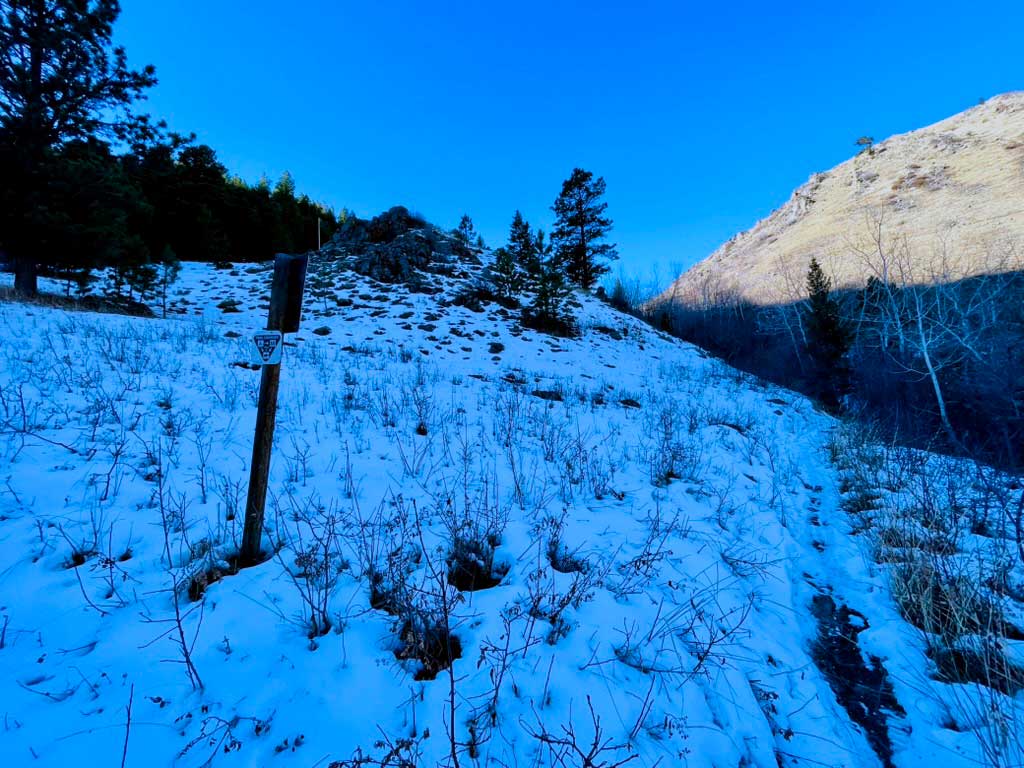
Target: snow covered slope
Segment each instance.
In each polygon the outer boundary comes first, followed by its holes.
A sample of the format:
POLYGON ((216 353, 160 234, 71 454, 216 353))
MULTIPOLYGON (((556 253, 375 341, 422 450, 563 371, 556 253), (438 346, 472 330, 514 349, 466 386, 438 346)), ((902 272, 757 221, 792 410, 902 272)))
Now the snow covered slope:
POLYGON ((343 766, 356 765, 772 766, 969 765, 988 759, 974 723, 950 723, 949 690, 980 699, 985 690, 935 680, 921 633, 903 620, 852 512, 844 511, 830 452, 836 423, 805 399, 756 381, 585 296, 579 299, 579 339, 558 339, 520 328, 513 313, 492 305, 477 313, 448 303, 461 281, 439 277, 437 295, 376 283, 322 259, 313 263, 303 325, 285 351, 267 520, 268 562, 236 572, 231 563, 240 535, 259 377, 245 339, 263 326, 270 268, 185 265, 171 319, 135 319, 0 303, 0 674, 0 752, 9 766, 343 766))

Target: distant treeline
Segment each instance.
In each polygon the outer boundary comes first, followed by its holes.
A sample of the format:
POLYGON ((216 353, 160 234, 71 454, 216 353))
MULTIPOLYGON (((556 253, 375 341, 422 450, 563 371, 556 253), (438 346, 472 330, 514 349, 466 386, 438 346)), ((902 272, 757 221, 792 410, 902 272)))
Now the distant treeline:
MULTIPOLYGON (((716 354, 735 367, 814 397, 835 410, 864 419, 880 427, 882 439, 965 455, 1013 470, 1024 466, 1024 272, 1017 270, 918 284, 871 276, 862 290, 832 291, 829 281, 811 268, 808 274, 808 298, 763 307, 724 294, 698 303, 676 302, 645 303, 619 282, 612 291, 611 302, 644 315, 649 322, 716 354)), ((889 269, 878 274, 900 274, 900 269, 889 269)))
POLYGON ((0 141, 0 249, 31 253, 45 275, 59 276, 84 288, 96 268, 113 267, 128 284, 151 277, 156 266, 183 261, 262 261, 279 252, 299 252, 317 248, 318 235, 327 240, 337 228, 337 217, 330 209, 296 193, 295 182, 287 172, 273 186, 265 179, 254 186, 228 174, 211 147, 173 136, 116 155, 108 143, 96 140, 73 141, 49 151, 33 171, 33 184, 24 184, 16 153, 3 151, 6 143, 0 141), (45 191, 38 206, 26 206, 17 199, 31 189, 45 191))

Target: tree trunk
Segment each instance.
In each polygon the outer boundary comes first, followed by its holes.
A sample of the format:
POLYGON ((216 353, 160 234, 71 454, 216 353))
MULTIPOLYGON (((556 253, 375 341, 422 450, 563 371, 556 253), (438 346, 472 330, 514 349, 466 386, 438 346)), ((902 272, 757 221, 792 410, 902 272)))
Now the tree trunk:
MULTIPOLYGON (((801 374, 805 373, 805 367, 803 358, 801 345, 795 335, 791 324, 787 316, 786 308, 783 306, 781 309, 782 321, 791 340, 800 370, 801 374)), ((795 312, 797 316, 796 321, 801 332, 801 336, 803 336, 803 331, 799 316, 799 309, 795 312)), ((806 340, 804 336, 804 348, 806 346, 806 340)))
MULTIPOLYGON (((27 126, 27 136, 23 136, 28 146, 24 148, 25 177, 30 187, 24 191, 29 201, 33 199, 40 183, 39 172, 44 154, 42 86, 43 62, 44 54, 42 42, 45 34, 46 6, 43 0, 35 0, 32 5, 32 15, 29 70, 29 91, 26 98, 27 126)), ((38 294, 37 267, 35 258, 25 253, 14 253, 15 281, 15 295, 33 297, 38 294)))
POLYGON ((19 296, 30 297, 36 296, 38 292, 37 271, 35 260, 25 256, 16 256, 14 262, 14 267, 15 281, 14 286, 15 294, 19 296))
POLYGON ((929 342, 924 329, 919 307, 916 319, 922 357, 934 392, 939 412, 940 419, 948 437, 954 445, 960 445, 949 419, 945 401, 936 370, 932 360, 929 348, 929 342))

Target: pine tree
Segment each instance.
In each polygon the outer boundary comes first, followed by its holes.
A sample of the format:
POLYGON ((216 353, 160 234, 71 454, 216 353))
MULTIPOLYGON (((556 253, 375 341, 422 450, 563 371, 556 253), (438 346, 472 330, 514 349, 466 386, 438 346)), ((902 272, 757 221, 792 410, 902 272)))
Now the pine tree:
MULTIPOLYGON (((230 194, 226 169, 218 160, 214 149, 205 145, 190 145, 179 148, 171 188, 162 190, 164 215, 173 223, 165 241, 182 258, 219 262, 228 261, 231 256, 230 241, 222 223, 226 196, 230 194)), ((294 190, 294 183, 286 171, 272 197, 275 208, 288 206, 293 199, 286 190, 294 190)), ((163 243, 153 242, 153 255, 161 254, 163 243)))
POLYGON ((838 405, 839 400, 848 390, 849 373, 846 360, 851 341, 849 329, 841 314, 838 302, 831 297, 832 284, 815 258, 812 257, 807 274, 808 303, 805 313, 805 319, 808 353, 818 369, 823 385, 823 396, 831 405, 838 405))
POLYGON ((607 204, 601 200, 607 188, 604 179, 599 177, 595 179, 592 173, 576 167, 570 177, 563 183, 562 190, 552 208, 556 216, 556 223, 551 237, 554 248, 560 262, 564 263, 569 277, 574 283, 587 290, 593 287, 599 277, 610 270, 605 262, 617 259, 618 255, 615 245, 601 242, 612 228, 612 220, 605 215, 607 204))
POLYGON ((621 278, 616 278, 610 295, 607 299, 608 303, 613 307, 623 312, 630 313, 638 311, 632 302, 626 287, 621 278))
POLYGON ((524 325, 556 335, 571 336, 575 333, 574 323, 567 310, 567 304, 572 294, 572 288, 567 282, 564 265, 550 243, 545 244, 543 232, 538 229, 534 241, 538 248, 540 266, 534 286, 534 298, 523 314, 524 325))
MULTIPOLYGON (((82 294, 92 280, 92 271, 95 267, 113 262, 135 252, 139 240, 133 229, 151 216, 152 210, 137 187, 105 143, 94 140, 74 141, 47 155, 43 172, 47 180, 47 207, 25 212, 28 217, 19 224, 34 234, 32 245, 33 262, 45 264, 51 274, 65 281, 65 289, 68 294, 73 283, 82 294)), ((7 198, 16 197, 20 189, 6 184, 8 179, 2 178, 0 196, 7 198)))
POLYGON ((140 240, 136 240, 133 244, 133 248, 126 252, 115 268, 121 275, 129 290, 129 299, 144 302, 155 292, 158 282, 158 265, 148 260, 148 252, 140 240))
POLYGON ((39 257, 33 250, 38 229, 47 223, 39 220, 41 212, 54 211, 49 197, 51 157, 70 141, 103 138, 132 142, 154 133, 147 117, 133 114, 130 108, 146 89, 156 83, 155 70, 150 65, 138 71, 129 69, 124 48, 112 47, 112 29, 120 11, 118 0, 0 0, 0 51, 4 51, 0 69, 0 147, 4 162, 1 169, 8 178, 7 188, 19 191, 1 201, 0 224, 4 247, 15 260, 15 290, 26 295, 36 294, 39 257))
POLYGON ((274 197, 287 198, 294 198, 296 190, 296 186, 293 175, 287 170, 283 172, 274 188, 273 193, 274 197))
POLYGON ((472 219, 468 215, 464 214, 461 218, 458 226, 453 232, 453 236, 461 243, 466 246, 472 246, 480 238, 476 231, 472 219))
POLYGON ((525 274, 525 282, 532 285, 537 279, 541 270, 540 255, 534 234, 531 230, 529 223, 525 220, 520 211, 516 210, 510 228, 507 248, 515 265, 525 274))
POLYGON ((522 288, 522 275, 514 257, 508 248, 502 247, 495 250, 494 259, 489 271, 489 280, 497 296, 503 299, 510 299, 516 296, 522 288))

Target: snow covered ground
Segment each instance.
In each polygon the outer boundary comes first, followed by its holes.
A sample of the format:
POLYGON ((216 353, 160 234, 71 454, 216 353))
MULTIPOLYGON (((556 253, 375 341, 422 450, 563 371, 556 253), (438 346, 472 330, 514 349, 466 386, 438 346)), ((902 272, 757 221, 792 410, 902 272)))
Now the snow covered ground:
MULTIPOLYGON (((0 751, 8 765, 153 766, 545 765, 828 766, 1020 764, 1020 752, 1005 745, 1024 709, 1021 693, 938 680, 924 634, 905 620, 889 586, 893 558, 879 562, 877 537, 861 536, 865 510, 848 502, 884 482, 852 484, 862 465, 844 455, 834 421, 801 396, 764 385, 590 298, 580 297, 578 339, 559 339, 519 328, 515 314, 494 306, 478 314, 435 295, 412 293, 314 262, 302 328, 285 349, 265 539, 270 560, 234 573, 231 562, 240 537, 259 379, 247 338, 264 324, 269 267, 184 265, 170 319, 139 319, 0 303, 0 751), (864 676, 831 683, 824 670, 859 646, 864 676)), ((1023 584, 1021 566, 1010 558, 1006 582, 1023 584)))

